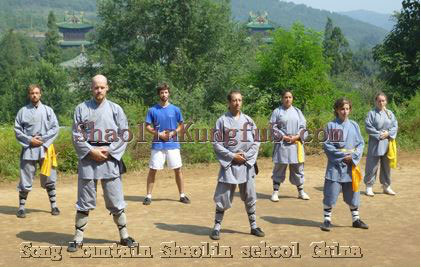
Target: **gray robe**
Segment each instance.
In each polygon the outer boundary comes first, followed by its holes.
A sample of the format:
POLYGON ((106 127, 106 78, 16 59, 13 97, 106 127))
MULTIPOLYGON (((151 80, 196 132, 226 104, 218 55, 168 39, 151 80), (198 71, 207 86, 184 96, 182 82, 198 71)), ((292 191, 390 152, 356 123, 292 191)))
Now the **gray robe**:
POLYGON ((229 111, 217 120, 216 125, 213 146, 217 158, 221 165, 217 181, 230 184, 241 184, 255 177, 254 165, 257 159, 260 142, 254 140, 256 126, 253 120, 242 112, 239 119, 235 119, 229 111), (243 165, 236 165, 232 163, 235 154, 241 151, 245 153, 246 163, 243 165), (245 134, 243 130, 245 125, 247 129, 245 134), (226 133, 223 138, 222 133, 226 133), (229 140, 227 134, 228 134, 230 138, 229 140))
POLYGON ((48 105, 44 105, 40 102, 37 108, 31 103, 23 107, 19 110, 15 120, 14 130, 15 132, 16 138, 22 146, 21 156, 21 160, 39 160, 44 158, 45 151, 54 141, 57 138, 59 130, 59 125, 54 111, 48 105), (35 136, 41 136, 43 142, 43 145, 39 147, 33 147, 30 145, 31 139, 35 136))
POLYGON ((95 100, 91 99, 80 104, 76 107, 74 115, 74 122, 72 134, 73 142, 79 161, 78 164, 78 174, 80 179, 108 179, 115 178, 120 176, 118 161, 120 161, 124 153, 127 146, 128 131, 128 122, 123 110, 120 106, 106 99, 98 106, 95 100), (103 162, 98 162, 89 158, 89 153, 94 146, 87 141, 103 143, 107 142, 111 144, 108 147, 111 158, 103 162), (115 139, 111 135, 113 132, 122 134, 115 139), (94 131, 93 139, 91 139, 91 132, 94 131), (101 136, 97 130, 101 130, 101 136), (82 135, 86 132, 86 136, 82 135))
POLYGON ((380 134, 382 130, 388 131, 391 139, 396 139, 398 128, 398 123, 396 119, 394 114, 389 110, 384 111, 380 111, 377 109, 372 109, 367 115, 365 122, 365 128, 369 136, 367 157, 374 156, 382 156, 386 154, 388 150, 389 139, 380 140, 380 134))
MULTIPOLYGON (((306 129, 306 121, 301 111, 297 107, 292 106, 287 109, 285 109, 282 105, 274 110, 271 116, 270 120, 270 124, 272 124, 272 130, 278 135, 286 136, 300 134, 300 132, 306 129)), ((291 164, 297 164, 298 162, 297 145, 294 143, 289 143, 283 141, 275 143, 273 152, 272 159, 274 163, 291 164)), ((304 144, 305 135, 301 135, 301 142, 304 144)), ((305 156, 304 151, 303 153, 303 159, 305 156)))
POLYGON ((382 185, 387 186, 391 185, 391 172, 387 155, 389 142, 389 138, 380 140, 380 133, 384 130, 388 131, 391 139, 396 139, 398 128, 398 123, 394 115, 390 110, 380 111, 377 109, 372 109, 367 115, 365 122, 365 126, 366 130, 369 135, 368 150, 365 171, 364 183, 368 186, 372 186, 374 185, 377 173, 379 161, 380 161, 380 181, 382 185))
POLYGON ((352 182, 352 166, 346 164, 343 160, 347 154, 351 154, 353 164, 357 166, 360 161, 363 153, 364 146, 364 142, 358 125, 355 121, 349 120, 343 121, 337 118, 336 119, 328 123, 324 133, 329 135, 328 139, 324 142, 323 147, 328 159, 328 162, 325 175, 325 179, 328 180, 343 183, 348 182, 352 182), (343 135, 340 141, 334 140, 332 133, 336 130, 342 130, 343 135), (347 150, 349 152, 343 152, 343 150, 347 150))

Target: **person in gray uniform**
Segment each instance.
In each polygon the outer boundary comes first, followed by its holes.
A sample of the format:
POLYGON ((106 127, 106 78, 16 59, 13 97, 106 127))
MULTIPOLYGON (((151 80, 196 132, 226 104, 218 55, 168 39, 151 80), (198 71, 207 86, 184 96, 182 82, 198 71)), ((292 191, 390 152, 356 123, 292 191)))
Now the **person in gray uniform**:
POLYGON ((245 205, 251 229, 251 234, 257 236, 262 237, 265 235, 261 228, 257 227, 256 220, 256 202, 255 179, 256 173, 255 166, 260 144, 255 136, 256 125, 250 117, 241 112, 242 100, 242 94, 238 91, 231 91, 227 97, 229 105, 229 111, 220 117, 217 121, 212 143, 217 158, 220 164, 220 168, 214 198, 216 205, 215 220, 215 224, 210 234, 210 238, 214 240, 219 240, 222 221, 225 211, 229 209, 232 205, 235 189, 239 185, 240 196, 245 205))
MULTIPOLYGON (((14 129, 17 141, 22 145, 22 149, 20 159, 20 180, 17 188, 19 192, 19 207, 16 215, 20 218, 26 218, 25 205, 29 193, 32 189, 33 180, 37 169, 36 165, 42 166, 47 153, 48 148, 51 146, 58 135, 59 129, 59 125, 54 111, 48 106, 41 103, 42 89, 39 85, 30 84, 28 88, 28 96, 30 103, 19 110, 15 120, 14 129)), ((52 167, 49 177, 40 173, 41 187, 46 189, 50 202, 52 215, 59 215, 60 211, 56 204, 56 186, 57 174, 55 168, 52 167)))
POLYGON ((336 118, 332 121, 328 123, 325 129, 326 140, 323 144, 323 148, 328 158, 328 162, 325 175, 325 179, 323 192, 324 196, 323 200, 324 210, 324 221, 320 227, 322 231, 330 231, 332 226, 331 221, 332 209, 335 204, 340 193, 342 190, 344 202, 349 206, 352 217, 352 227, 357 228, 368 229, 368 226, 359 218, 360 195, 359 190, 353 188, 353 181, 352 174, 353 168, 357 168, 362 156, 364 147, 364 141, 361 135, 360 128, 356 122, 348 118, 352 108, 352 103, 348 100, 344 98, 339 98, 334 105, 334 109, 336 118))
POLYGON ((279 197, 278 196, 280 184, 285 181, 287 167, 289 166, 289 179, 291 183, 297 187, 299 199, 308 200, 311 198, 304 191, 304 142, 306 125, 306 121, 300 109, 292 105, 293 101, 293 93, 289 90, 287 90, 282 93, 282 105, 273 111, 270 120, 271 129, 275 139, 275 143, 272 158, 274 165, 272 177, 273 185, 273 192, 270 200, 274 202, 279 202, 279 197))
POLYGON ((364 182, 366 185, 366 195, 370 196, 374 196, 373 188, 376 178, 379 162, 380 160, 380 183, 382 184, 384 193, 391 195, 397 194, 391 189, 391 175, 389 161, 387 156, 389 145, 389 140, 396 139, 398 128, 398 123, 395 116, 392 111, 386 109, 387 101, 387 97, 382 91, 375 95, 375 102, 376 108, 368 112, 365 122, 365 127, 369 136, 367 157, 366 161, 364 182))
POLYGON ((124 171, 124 166, 122 158, 126 148, 129 135, 127 118, 122 108, 118 105, 106 99, 106 95, 109 88, 107 78, 102 75, 97 75, 92 78, 92 88, 93 99, 83 102, 76 107, 74 115, 74 121, 72 134, 73 142, 78 158, 78 190, 76 206, 75 229, 74 241, 70 242, 67 251, 75 253, 82 245, 84 231, 87 227, 89 211, 93 210, 96 206, 97 184, 99 180, 103 189, 105 204, 119 230, 120 242, 123 246, 134 247, 136 242, 129 236, 126 224, 125 204, 121 176, 124 171))

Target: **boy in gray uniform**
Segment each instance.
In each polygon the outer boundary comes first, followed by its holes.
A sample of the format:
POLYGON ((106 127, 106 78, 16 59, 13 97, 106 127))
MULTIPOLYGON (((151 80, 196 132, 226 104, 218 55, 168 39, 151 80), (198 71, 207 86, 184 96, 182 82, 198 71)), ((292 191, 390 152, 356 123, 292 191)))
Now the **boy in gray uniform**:
MULTIPOLYGON (((36 164, 42 165, 45 158, 47 149, 51 145, 58 135, 59 127, 56 116, 52 108, 41 103, 42 88, 38 85, 29 85, 28 90, 28 97, 31 103, 21 108, 16 116, 14 128, 16 138, 22 146, 20 161, 20 180, 17 188, 19 192, 19 207, 16 215, 20 218, 26 218, 25 205, 27 197, 32 188, 33 179, 36 172, 36 164)), ((41 186, 47 191, 51 206, 51 215, 59 215, 60 211, 56 204, 56 183, 57 177, 56 170, 52 167, 50 177, 40 174, 41 186)))
POLYGON ((229 108, 229 112, 219 118, 216 123, 216 127, 214 136, 213 147, 221 166, 218 177, 218 181, 214 196, 214 200, 216 204, 215 223, 210 235, 211 240, 220 240, 220 230, 225 210, 229 209, 232 205, 235 189, 239 186, 241 198, 244 202, 251 229, 251 234, 261 237, 265 235, 261 228, 257 227, 255 211, 256 211, 255 170, 254 166, 258 155, 258 151, 260 144, 255 137, 255 124, 251 118, 241 112, 242 100, 242 94, 238 91, 231 91, 228 96, 229 108))
POLYGON ((383 187, 384 193, 391 195, 397 194, 391 189, 391 175, 390 171, 389 160, 387 157, 389 142, 390 139, 396 139, 398 128, 398 123, 395 116, 392 111, 386 109, 387 100, 386 96, 382 91, 375 96, 376 108, 369 112, 365 121, 365 126, 366 130, 369 135, 368 148, 365 171, 364 181, 366 185, 366 195, 371 196, 375 196, 372 188, 376 178, 379 162, 380 160, 380 181, 383 187))
POLYGON ((108 90, 108 85, 106 77, 101 75, 96 75, 92 80, 92 88, 93 99, 84 102, 78 105, 75 110, 73 130, 72 134, 74 146, 79 159, 78 168, 78 199, 76 204, 75 231, 74 241, 70 242, 67 250, 74 253, 82 244, 83 238, 83 234, 88 222, 89 211, 96 207, 97 182, 100 180, 103 190, 106 207, 113 216, 114 221, 118 228, 120 236, 120 243, 125 246, 133 247, 135 242, 133 238, 129 237, 126 225, 126 216, 124 210, 126 204, 124 200, 121 177, 121 173, 123 169, 122 157, 126 149, 128 137, 128 122, 123 110, 120 106, 106 99, 106 94, 108 90))

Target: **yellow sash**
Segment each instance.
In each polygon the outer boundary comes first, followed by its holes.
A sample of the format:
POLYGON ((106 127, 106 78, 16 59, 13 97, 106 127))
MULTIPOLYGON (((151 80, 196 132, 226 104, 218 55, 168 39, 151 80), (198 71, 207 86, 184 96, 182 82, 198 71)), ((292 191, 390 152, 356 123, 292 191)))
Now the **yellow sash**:
POLYGON ((389 162, 390 168, 394 168, 394 170, 397 166, 397 152, 396 143, 395 139, 392 139, 390 140, 389 141, 387 156, 388 160, 389 158, 389 162))
POLYGON ((303 163, 304 161, 304 157, 303 153, 304 149, 302 144, 300 140, 298 140, 295 142, 297 146, 297 158, 299 163, 303 163))
MULTIPOLYGON (((352 188, 354 192, 358 192, 359 190, 359 186, 362 179, 362 176, 361 171, 359 166, 354 166, 356 165, 352 164, 352 188)), ((340 149, 341 152, 348 153, 354 153, 355 151, 355 149, 340 149)))
POLYGON ((53 167, 57 167, 57 160, 54 146, 52 143, 48 148, 45 154, 45 157, 43 163, 41 167, 40 173, 45 176, 50 176, 51 174, 51 168, 53 167))
POLYGON ((359 186, 362 179, 362 176, 361 171, 359 166, 352 165, 352 188, 354 192, 358 192, 359 190, 359 186))

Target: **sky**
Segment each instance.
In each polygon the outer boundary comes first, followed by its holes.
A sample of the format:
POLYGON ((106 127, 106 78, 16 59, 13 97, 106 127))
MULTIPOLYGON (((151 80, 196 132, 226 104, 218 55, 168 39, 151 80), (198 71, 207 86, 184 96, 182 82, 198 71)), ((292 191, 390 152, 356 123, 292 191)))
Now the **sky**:
POLYGON ((280 0, 283 1, 292 2, 298 4, 304 4, 314 8, 321 9, 338 12, 345 11, 349 11, 362 9, 376 12, 380 13, 391 14, 395 11, 399 11, 401 8, 401 4, 402 0, 280 0))

